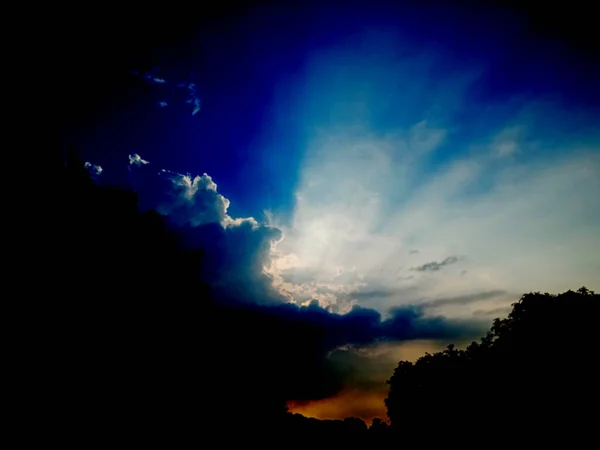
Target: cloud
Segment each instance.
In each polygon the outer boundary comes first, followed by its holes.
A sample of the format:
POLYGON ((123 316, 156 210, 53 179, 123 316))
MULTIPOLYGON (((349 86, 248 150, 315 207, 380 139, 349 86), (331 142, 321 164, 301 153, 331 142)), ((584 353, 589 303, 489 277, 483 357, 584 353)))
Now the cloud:
MULTIPOLYGON (((320 307, 316 301, 308 305, 299 307, 291 304, 269 306, 261 309, 264 313, 273 314, 281 324, 294 323, 309 327, 310 332, 302 338, 310 342, 312 334, 320 337, 322 356, 328 355, 329 361, 336 362, 330 351, 347 345, 362 346, 385 342, 397 342, 417 340, 458 340, 478 337, 486 327, 481 321, 446 319, 442 317, 426 315, 423 308, 411 305, 394 308, 387 319, 383 319, 379 312, 372 309, 356 306, 349 312, 345 314, 332 313, 320 307)), ((341 372, 339 376, 346 378, 348 371, 336 363, 337 369, 341 372)))
POLYGON ((281 239, 282 234, 279 229, 259 224, 252 220, 244 220, 238 222, 234 221, 229 223, 225 221, 225 226, 217 222, 209 223, 198 226, 187 226, 182 233, 186 244, 194 248, 201 248, 205 254, 202 279, 211 284, 213 295, 223 301, 234 302, 247 302, 259 304, 278 304, 290 301, 289 297, 281 294, 273 285, 274 281, 272 276, 265 270, 270 264, 272 246, 281 239))
POLYGON ((475 323, 469 320, 453 320, 447 319, 441 316, 425 316, 422 306, 412 306, 400 306, 390 309, 391 317, 381 323, 384 331, 386 338, 393 340, 437 339, 448 338, 458 339, 467 336, 475 337, 484 329, 481 323, 475 323))
POLYGON ((174 172, 163 169, 158 171, 138 155, 129 155, 133 183, 138 193, 141 211, 154 210, 168 218, 171 223, 178 227, 178 232, 187 246, 194 248, 201 248, 205 253, 205 261, 202 277, 211 285, 214 294, 224 300, 242 301, 266 304, 290 301, 289 297, 281 294, 273 285, 273 276, 265 270, 271 265, 272 249, 283 236, 281 230, 259 223, 253 218, 233 218, 226 213, 231 202, 217 191, 217 185, 208 174, 193 176, 174 172))
POLYGON ((319 278, 320 274, 318 268, 312 267, 307 267, 303 268, 289 268, 281 270, 281 275, 284 280, 291 283, 298 285, 315 282, 319 278))
POLYGON ((514 126, 503 130, 493 139, 492 147, 494 155, 502 158, 515 156, 519 150, 519 147, 523 145, 525 140, 525 131, 524 127, 514 126))
POLYGON ((475 293, 452 297, 446 297, 428 301, 422 305, 425 307, 432 307, 452 305, 462 305, 494 298, 507 295, 507 291, 503 290, 493 290, 491 291, 477 292, 475 293))
POLYGON ((133 166, 139 166, 144 165, 149 163, 148 161, 144 160, 137 154, 131 154, 128 156, 129 160, 129 164, 133 166))
POLYGON ((160 99, 157 103, 159 107, 165 108, 171 103, 171 99, 176 99, 192 106, 192 115, 196 115, 200 111, 202 102, 199 96, 197 87, 190 76, 183 77, 175 75, 172 67, 165 67, 163 68, 157 67, 152 70, 144 72, 133 70, 130 74, 141 79, 145 82, 156 87, 160 99))
POLYGON ((162 170, 159 175, 165 188, 165 195, 158 204, 156 208, 158 212, 168 216, 180 225, 188 224, 195 226, 210 223, 219 223, 224 225, 227 217, 227 210, 230 203, 227 199, 217 192, 217 186, 209 175, 205 174, 192 178, 189 174, 185 175, 173 172, 162 170))
POLYGON ((101 166, 93 164, 89 162, 84 162, 84 167, 90 174, 94 179, 101 175, 103 171, 103 169, 101 166))
POLYGON ((446 258, 440 262, 430 262, 417 267, 411 268, 411 270, 420 271, 422 272, 427 271, 438 271, 443 267, 452 264, 456 263, 459 259, 459 258, 455 256, 451 256, 446 258))
POLYGON ((483 323, 449 320, 439 317, 426 316, 420 308, 410 307, 395 310, 390 319, 383 320, 376 310, 356 307, 346 314, 336 314, 320 307, 316 301, 304 306, 298 306, 291 303, 262 305, 252 303, 219 301, 215 310, 210 315, 210 330, 216 330, 208 347, 218 346, 219 369, 230 368, 232 373, 219 379, 220 384, 235 383, 235 377, 239 376, 239 367, 251 367, 246 379, 258 394, 264 389, 264 394, 257 395, 256 401, 261 401, 260 395, 269 395, 289 401, 303 402, 346 395, 347 389, 353 389, 358 402, 358 391, 375 394, 374 398, 383 398, 382 370, 396 363, 386 359, 380 367, 374 358, 367 367, 353 364, 362 362, 352 355, 366 348, 375 353, 381 348, 391 348, 391 343, 412 339, 440 339, 444 342, 479 336, 483 323))
POLYGON ((217 191, 217 185, 207 173, 193 177, 189 174, 182 174, 163 169, 158 172, 150 167, 150 163, 137 155, 129 155, 130 168, 134 168, 133 175, 134 184, 138 190, 145 209, 153 209, 166 216, 180 226, 186 225, 197 226, 212 223, 218 223, 224 226, 239 224, 241 220, 254 221, 250 218, 236 221, 226 213, 231 202, 217 191))

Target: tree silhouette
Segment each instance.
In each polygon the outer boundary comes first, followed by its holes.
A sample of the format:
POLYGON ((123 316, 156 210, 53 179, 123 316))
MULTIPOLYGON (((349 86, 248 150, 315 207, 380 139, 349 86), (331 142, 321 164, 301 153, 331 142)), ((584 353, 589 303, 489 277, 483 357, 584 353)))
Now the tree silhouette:
POLYGON ((497 436, 503 439, 527 439, 556 438, 568 436, 572 439, 588 434, 593 428, 589 409, 597 400, 599 375, 596 357, 598 339, 596 329, 600 296, 582 286, 577 292, 569 291, 556 295, 533 293, 523 295, 506 319, 495 319, 488 333, 479 342, 473 342, 464 350, 458 350, 451 344, 445 351, 425 355, 414 363, 401 361, 388 382, 390 389, 386 404, 393 431, 418 434, 437 429, 434 439, 454 439, 459 429, 464 442, 476 439, 475 432, 480 436, 497 436))

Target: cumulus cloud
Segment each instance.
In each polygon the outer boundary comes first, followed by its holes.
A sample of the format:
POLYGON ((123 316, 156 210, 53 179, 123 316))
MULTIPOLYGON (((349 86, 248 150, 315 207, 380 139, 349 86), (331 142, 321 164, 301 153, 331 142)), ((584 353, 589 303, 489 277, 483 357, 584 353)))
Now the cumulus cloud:
POLYGON ((193 227, 189 226, 182 232, 188 245, 202 249, 205 253, 205 263, 203 267, 202 278, 212 286, 214 295, 224 301, 237 302, 241 301, 262 304, 276 304, 291 301, 290 297, 284 295, 274 287, 274 280, 272 275, 267 272, 266 268, 270 265, 272 246, 283 237, 279 229, 259 224, 255 220, 247 220, 219 223, 215 222, 193 227))
POLYGON ((132 181, 138 193, 141 210, 154 210, 168 218, 173 225, 177 226, 184 242, 190 247, 203 249, 205 256, 202 278, 213 287, 213 293, 224 301, 243 301, 264 304, 279 303, 289 301, 290 297, 283 294, 274 287, 274 277, 265 269, 270 268, 273 248, 283 237, 282 231, 274 227, 259 223, 253 218, 234 218, 228 215, 229 200, 219 193, 217 185, 208 174, 194 176, 166 170, 157 170, 148 162, 136 154, 128 156, 132 173, 132 181))
POLYGON ((192 178, 189 174, 185 175, 168 171, 162 170, 159 175, 164 182, 162 183, 165 188, 165 197, 157 206, 157 211, 169 217, 181 225, 189 224, 195 226, 210 223, 219 223, 224 225, 230 201, 217 192, 217 186, 209 175, 196 176, 192 178))
POLYGON ((146 209, 155 209, 179 225, 187 225, 198 226, 203 224, 218 223, 224 226, 240 223, 228 216, 227 212, 230 202, 217 191, 217 185, 207 173, 193 177, 189 174, 182 174, 164 169, 157 171, 151 167, 149 162, 135 154, 129 156, 130 168, 134 169, 133 178, 146 209))

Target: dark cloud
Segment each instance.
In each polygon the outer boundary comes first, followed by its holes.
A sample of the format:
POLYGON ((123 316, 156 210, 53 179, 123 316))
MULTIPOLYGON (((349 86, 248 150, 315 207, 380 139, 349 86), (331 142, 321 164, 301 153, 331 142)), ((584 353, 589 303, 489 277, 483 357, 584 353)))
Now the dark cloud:
POLYGON ((413 255, 419 253, 419 251, 417 250, 411 250, 410 252, 409 250, 409 255, 413 255))
POLYGON ((481 332, 482 328, 481 324, 466 320, 448 319, 441 316, 428 316, 424 314, 424 308, 420 306, 407 305, 390 309, 391 317, 381 323, 382 333, 387 340, 396 340, 435 339, 460 338, 477 335, 481 332))
POLYGON ((211 223, 197 227, 189 226, 182 229, 181 234, 186 244, 193 248, 201 248, 205 253, 206 263, 203 268, 201 276, 203 280, 211 285, 214 294, 223 300, 252 302, 263 304, 281 303, 289 300, 273 287, 273 278, 263 269, 270 264, 270 253, 271 245, 281 239, 283 233, 276 228, 258 224, 250 220, 246 220, 234 225, 224 227, 217 223, 211 223))
POLYGON ((479 332, 482 328, 479 324, 468 321, 452 320, 440 317, 425 316, 423 307, 410 305, 391 309, 389 318, 382 320, 380 313, 372 309, 356 306, 346 314, 336 314, 319 307, 317 302, 313 302, 307 307, 297 307, 289 304, 273 309, 280 319, 304 322, 308 323, 324 337, 325 348, 334 348, 341 345, 350 344, 362 345, 379 341, 398 341, 420 339, 457 338, 479 332))
POLYGON ((316 301, 305 307, 288 304, 265 306, 247 305, 230 309, 223 316, 224 323, 215 327, 222 330, 230 329, 237 334, 243 331, 240 342, 258 352, 268 352, 270 358, 275 358, 280 371, 285 369, 289 390, 286 394, 288 400, 305 400, 323 398, 333 394, 346 384, 351 373, 344 365, 337 364, 337 358, 330 358, 330 352, 344 345, 361 345, 419 339, 457 339, 477 336, 484 329, 478 322, 450 320, 440 317, 427 317, 422 308, 414 306, 395 308, 388 319, 383 320, 378 312, 372 309, 355 307, 347 314, 336 314, 323 309, 316 301))
POLYGON ((411 268, 411 270, 418 271, 439 271, 443 267, 455 263, 460 259, 456 256, 450 256, 439 262, 431 262, 415 267, 411 268))

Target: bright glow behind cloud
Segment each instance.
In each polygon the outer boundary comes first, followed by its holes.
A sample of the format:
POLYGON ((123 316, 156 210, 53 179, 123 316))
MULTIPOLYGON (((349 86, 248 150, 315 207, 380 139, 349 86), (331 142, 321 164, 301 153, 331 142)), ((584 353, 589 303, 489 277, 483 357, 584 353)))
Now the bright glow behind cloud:
POLYGON ((304 97, 295 107, 304 112, 303 128, 308 142, 297 191, 297 199, 292 228, 283 227, 286 239, 278 245, 272 271, 282 276, 280 287, 302 302, 313 298, 342 312, 355 303, 384 310, 396 304, 421 302, 469 294, 471 300, 439 306, 446 315, 469 315, 511 303, 521 293, 533 290, 559 291, 584 285, 597 290, 597 275, 600 271, 600 235, 596 229, 600 218, 600 140, 598 135, 574 136, 559 103, 510 97, 505 102, 475 107, 468 94, 481 69, 448 73, 441 88, 431 80, 436 54, 424 53, 427 57, 398 57, 397 38, 367 36, 358 48, 356 42, 316 57, 301 80, 304 97), (469 106, 481 109, 477 130, 459 114, 469 106), (491 300, 484 295, 478 302, 476 293, 506 292, 491 300), (500 121, 512 107, 515 113, 500 121))

